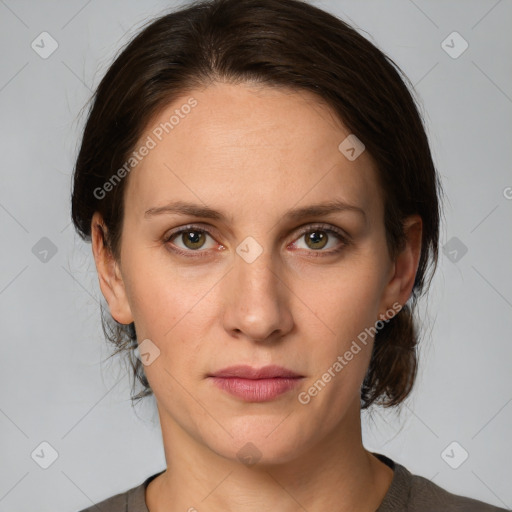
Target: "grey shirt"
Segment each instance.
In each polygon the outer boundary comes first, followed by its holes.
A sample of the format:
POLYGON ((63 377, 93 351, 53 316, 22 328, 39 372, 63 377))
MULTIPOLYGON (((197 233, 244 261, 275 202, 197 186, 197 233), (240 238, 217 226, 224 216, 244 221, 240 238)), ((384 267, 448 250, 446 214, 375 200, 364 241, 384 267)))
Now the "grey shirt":
MULTIPOLYGON (((394 475, 390 486, 381 504, 375 512, 394 512, 398 511, 417 512, 496 512, 508 510, 490 505, 479 501, 450 493, 424 477, 411 474, 405 467, 380 454, 373 454, 394 470, 394 475)), ((165 471, 161 471, 149 477, 141 484, 125 492, 116 495, 80 512, 149 512, 145 502, 145 490, 149 482, 165 471)))

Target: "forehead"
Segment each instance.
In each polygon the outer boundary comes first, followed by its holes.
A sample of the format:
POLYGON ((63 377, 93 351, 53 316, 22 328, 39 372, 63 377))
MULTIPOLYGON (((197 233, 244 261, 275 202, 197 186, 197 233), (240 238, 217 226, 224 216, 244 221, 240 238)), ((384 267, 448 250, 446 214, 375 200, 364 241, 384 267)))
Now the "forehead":
POLYGON ((298 206, 333 200, 341 200, 359 206, 371 215, 382 213, 381 195, 376 178, 376 169, 372 158, 364 151, 352 162, 340 151, 339 146, 350 134, 330 109, 311 93, 292 91, 288 89, 227 84, 216 84, 183 95, 161 110, 152 119, 139 142, 152 147, 130 173, 126 200, 137 214, 175 200, 202 202, 237 216, 266 212, 273 214, 298 206))

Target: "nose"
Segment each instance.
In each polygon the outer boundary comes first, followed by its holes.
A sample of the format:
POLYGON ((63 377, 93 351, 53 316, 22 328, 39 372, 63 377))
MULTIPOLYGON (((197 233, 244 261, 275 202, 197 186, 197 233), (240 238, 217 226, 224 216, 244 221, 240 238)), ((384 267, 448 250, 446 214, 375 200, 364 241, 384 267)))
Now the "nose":
POLYGON ((290 309, 291 292, 286 283, 285 278, 278 264, 273 264, 272 255, 264 251, 253 261, 241 257, 237 254, 234 261, 234 267, 228 275, 225 283, 223 292, 225 296, 224 326, 227 332, 232 336, 245 338, 255 342, 272 342, 281 338, 293 328, 293 319, 290 309))

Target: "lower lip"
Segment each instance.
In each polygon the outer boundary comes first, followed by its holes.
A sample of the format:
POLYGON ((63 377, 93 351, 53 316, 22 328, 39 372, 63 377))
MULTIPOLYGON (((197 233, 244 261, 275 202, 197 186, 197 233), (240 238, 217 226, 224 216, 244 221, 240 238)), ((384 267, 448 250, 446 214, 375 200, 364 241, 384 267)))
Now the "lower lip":
POLYGON ((249 402, 263 402, 272 400, 298 386, 302 378, 275 378, 253 379, 247 379, 235 377, 211 377, 214 384, 230 394, 249 402))

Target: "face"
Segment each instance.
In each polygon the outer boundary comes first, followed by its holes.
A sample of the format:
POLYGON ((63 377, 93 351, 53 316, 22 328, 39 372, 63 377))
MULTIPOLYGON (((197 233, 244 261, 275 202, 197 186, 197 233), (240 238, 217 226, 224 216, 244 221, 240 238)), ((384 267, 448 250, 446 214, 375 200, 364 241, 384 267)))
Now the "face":
POLYGON ((93 240, 101 287, 114 318, 122 323, 135 322, 139 343, 145 340, 146 374, 157 401, 163 431, 193 442, 205 450, 234 460, 252 449, 261 462, 285 462, 340 436, 349 439, 359 418, 360 389, 371 355, 372 335, 362 344, 360 335, 409 297, 417 264, 417 252, 405 252, 401 260, 392 261, 388 255, 384 225, 384 206, 375 165, 365 150, 355 159, 348 159, 338 147, 350 133, 316 97, 307 93, 240 85, 217 84, 185 95, 157 114, 140 140, 142 145, 150 137, 156 143, 128 176, 120 261, 102 267, 99 244, 93 240), (232 365, 247 365, 256 369, 275 364, 294 372, 300 378, 268 378, 261 381, 211 376, 232 365), (159 133, 178 108, 181 117, 168 133, 159 133), (341 206, 330 212, 309 207, 328 204, 341 206), (193 108, 180 108, 192 97, 198 102, 193 108))

